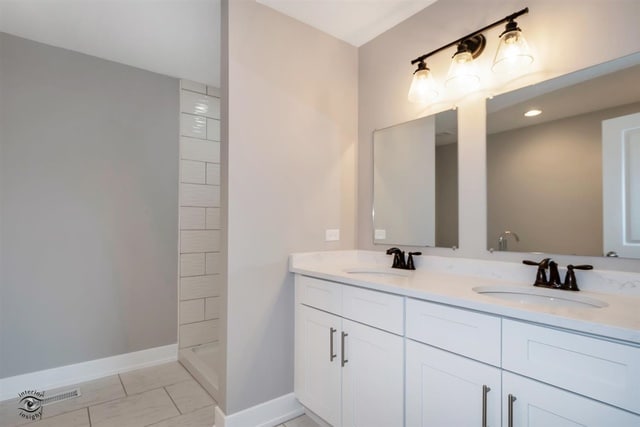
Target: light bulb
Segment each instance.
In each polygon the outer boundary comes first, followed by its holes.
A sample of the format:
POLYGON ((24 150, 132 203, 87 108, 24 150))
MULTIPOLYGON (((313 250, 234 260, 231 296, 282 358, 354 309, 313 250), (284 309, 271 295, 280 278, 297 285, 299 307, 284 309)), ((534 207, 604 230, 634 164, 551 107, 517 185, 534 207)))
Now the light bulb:
POLYGON ((527 42, 517 24, 513 21, 509 21, 505 30, 500 37, 500 42, 493 64, 492 69, 495 73, 518 74, 526 71, 527 66, 533 62, 533 57, 527 42))
POLYGON ((413 103, 417 103, 424 104, 437 99, 439 95, 439 91, 434 79, 429 69, 424 62, 420 61, 418 68, 414 73, 411 85, 408 94, 408 100, 413 103))
POLYGON ((452 61, 445 84, 447 88, 451 90, 458 95, 463 95, 478 88, 480 81, 476 68, 472 53, 467 50, 462 50, 459 48, 458 52, 453 56, 452 61))

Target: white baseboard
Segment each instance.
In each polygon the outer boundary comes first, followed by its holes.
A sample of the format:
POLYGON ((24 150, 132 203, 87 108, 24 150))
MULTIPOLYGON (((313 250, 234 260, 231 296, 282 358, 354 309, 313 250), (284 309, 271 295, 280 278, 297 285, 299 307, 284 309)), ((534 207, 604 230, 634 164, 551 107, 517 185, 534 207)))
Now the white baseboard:
POLYGON ((219 407, 215 407, 215 427, 273 427, 301 415, 305 412, 304 407, 298 402, 293 393, 291 393, 269 401, 252 407, 228 416, 224 414, 219 407))
POLYGON ((0 401, 17 397, 20 392, 27 390, 35 390, 42 391, 71 385, 104 377, 128 371, 165 363, 177 360, 178 350, 177 343, 165 346, 158 347, 65 366, 0 379, 0 401))

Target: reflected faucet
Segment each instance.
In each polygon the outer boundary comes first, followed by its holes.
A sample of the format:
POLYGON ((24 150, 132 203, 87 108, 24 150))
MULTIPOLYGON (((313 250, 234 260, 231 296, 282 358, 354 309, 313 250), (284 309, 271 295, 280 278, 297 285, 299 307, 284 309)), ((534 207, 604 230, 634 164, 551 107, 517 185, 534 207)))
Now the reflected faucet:
POLYGON ((508 250, 507 243, 507 237, 509 236, 513 236, 516 242, 520 242, 519 236, 514 232, 507 230, 504 231, 504 232, 500 234, 498 241, 498 250, 501 251, 506 251, 508 250))

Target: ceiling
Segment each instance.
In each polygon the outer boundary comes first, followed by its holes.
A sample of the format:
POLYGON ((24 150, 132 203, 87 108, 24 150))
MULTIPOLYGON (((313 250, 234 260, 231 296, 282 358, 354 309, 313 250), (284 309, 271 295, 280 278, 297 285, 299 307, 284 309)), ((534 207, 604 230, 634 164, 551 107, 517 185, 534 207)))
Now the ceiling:
MULTIPOLYGON (((46 44, 71 50, 178 78, 183 78, 220 87, 220 0, 0 0, 0 31, 46 44)), ((255 0, 263 4, 356 46, 363 44, 431 4, 437 0, 255 0)))
POLYGON ((438 0, 255 0, 260 3, 296 19, 357 47, 362 45, 430 5, 438 0))
POLYGON ((0 0, 0 31, 55 46, 91 55, 178 78, 183 78, 220 87, 220 26, 211 23, 220 22, 220 0, 0 0))

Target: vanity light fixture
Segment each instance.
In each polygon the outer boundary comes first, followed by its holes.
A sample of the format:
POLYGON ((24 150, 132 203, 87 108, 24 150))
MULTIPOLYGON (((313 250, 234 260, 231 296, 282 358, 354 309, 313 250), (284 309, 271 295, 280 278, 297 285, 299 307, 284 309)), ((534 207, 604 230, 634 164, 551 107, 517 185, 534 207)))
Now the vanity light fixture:
POLYGON ((465 94, 478 88, 480 84, 480 80, 476 67, 475 59, 484 51, 486 40, 482 32, 506 22, 506 29, 500 36, 500 43, 493 63, 492 70, 497 73, 502 72, 522 72, 522 67, 531 63, 533 59, 526 41, 514 19, 529 12, 527 7, 433 51, 411 60, 412 65, 418 64, 418 68, 415 70, 408 96, 409 101, 415 103, 427 103, 436 99, 439 95, 440 90, 430 70, 426 65, 426 59, 431 56, 452 46, 457 45, 457 52, 452 56, 452 61, 445 83, 447 89, 459 95, 465 94))
POLYGON ((533 109, 526 111, 524 114, 525 117, 534 117, 540 115, 542 112, 542 110, 538 109, 533 109))

